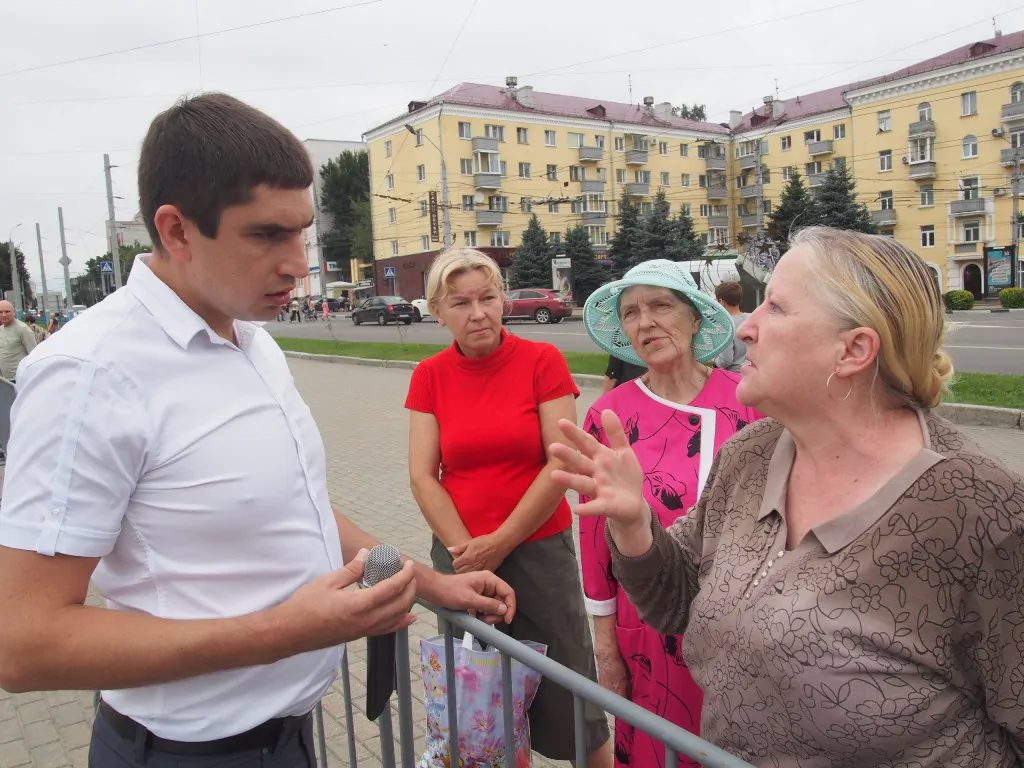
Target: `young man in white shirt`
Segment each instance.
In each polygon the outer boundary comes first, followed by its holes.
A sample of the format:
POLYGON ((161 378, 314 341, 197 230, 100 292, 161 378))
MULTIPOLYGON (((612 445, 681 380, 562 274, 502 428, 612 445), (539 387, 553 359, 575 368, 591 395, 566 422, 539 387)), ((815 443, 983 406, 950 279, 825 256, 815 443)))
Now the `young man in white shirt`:
POLYGON ((89 765, 306 765, 312 758, 311 711, 333 681, 346 641, 405 627, 416 596, 452 608, 473 608, 499 621, 515 613, 510 588, 488 572, 447 578, 408 561, 402 573, 368 590, 344 590, 362 577, 361 552, 377 543, 330 506, 323 442, 277 345, 260 326, 289 304, 292 288, 308 273, 303 234, 314 218, 309 191, 314 171, 303 145, 276 121, 227 95, 208 94, 183 101, 155 118, 143 143, 139 167, 140 208, 155 247, 152 255, 139 257, 126 285, 41 347, 21 365, 0 518, 0 683, 6 690, 100 689, 103 699, 94 728, 89 765), (107 601, 105 609, 84 606, 90 578, 107 601))

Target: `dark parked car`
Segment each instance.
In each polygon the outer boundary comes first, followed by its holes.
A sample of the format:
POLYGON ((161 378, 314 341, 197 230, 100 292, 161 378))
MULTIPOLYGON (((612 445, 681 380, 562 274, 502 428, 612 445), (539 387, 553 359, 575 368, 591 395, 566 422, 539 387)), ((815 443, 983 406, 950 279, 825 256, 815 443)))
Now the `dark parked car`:
POLYGON ((556 323, 572 314, 572 303, 565 295, 558 291, 544 288, 516 289, 508 294, 503 320, 516 319, 532 319, 541 324, 556 323))
POLYGON ((353 323, 359 325, 364 322, 375 322, 380 325, 385 325, 393 321, 400 321, 408 325, 413 322, 414 310, 411 304, 402 298, 397 296, 370 297, 361 305, 353 310, 351 314, 353 323))

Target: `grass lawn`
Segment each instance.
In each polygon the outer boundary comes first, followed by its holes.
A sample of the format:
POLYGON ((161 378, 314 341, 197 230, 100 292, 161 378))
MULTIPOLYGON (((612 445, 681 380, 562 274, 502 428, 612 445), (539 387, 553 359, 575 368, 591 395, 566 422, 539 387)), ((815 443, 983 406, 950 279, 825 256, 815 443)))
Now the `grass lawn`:
MULTIPOLYGON (((278 338, 278 342, 282 349, 302 353, 345 356, 386 360, 399 360, 420 361, 446 348, 444 344, 405 344, 382 342, 354 342, 310 339, 278 338)), ((949 402, 1024 409, 1024 376, 999 374, 969 373, 959 373, 954 381, 949 402)), ((602 375, 607 365, 607 355, 598 353, 566 352, 565 356, 572 373, 602 375)))

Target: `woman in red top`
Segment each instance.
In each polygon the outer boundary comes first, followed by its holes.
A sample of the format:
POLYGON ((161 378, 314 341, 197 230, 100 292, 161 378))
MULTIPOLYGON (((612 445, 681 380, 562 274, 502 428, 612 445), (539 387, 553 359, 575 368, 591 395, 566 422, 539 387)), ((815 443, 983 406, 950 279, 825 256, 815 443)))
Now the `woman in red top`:
MULTIPOLYGON (((504 293, 499 268, 487 255, 471 249, 455 249, 438 255, 428 275, 427 296, 430 313, 454 335, 453 346, 416 366, 405 406, 411 411, 409 461, 412 491, 434 536, 431 554, 434 568, 444 573, 492 570, 511 585, 517 596, 517 615, 505 629, 512 637, 547 644, 549 657, 595 681, 596 675, 593 645, 585 610, 571 527, 571 513, 562 489, 550 477, 558 463, 548 457, 546 446, 563 439, 557 425, 560 418, 576 421, 575 399, 579 393, 562 354, 550 344, 533 342, 508 334, 502 327, 504 293)), ((545 679, 529 712, 533 749, 552 760, 569 760, 575 756, 572 694, 545 679)), ((589 703, 585 708, 588 766, 612 766, 608 727, 604 713, 589 703)))

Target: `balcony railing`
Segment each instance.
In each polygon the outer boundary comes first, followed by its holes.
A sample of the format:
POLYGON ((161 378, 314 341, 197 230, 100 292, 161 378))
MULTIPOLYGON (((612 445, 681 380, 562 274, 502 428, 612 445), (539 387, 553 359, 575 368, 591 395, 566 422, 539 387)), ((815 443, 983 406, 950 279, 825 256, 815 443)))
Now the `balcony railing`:
POLYGON ((911 161, 909 165, 909 177, 912 179, 924 179, 935 178, 937 174, 937 165, 935 161, 911 161))
POLYGON ((1024 101, 1020 102, 1004 104, 1001 110, 1001 119, 1005 122, 1024 120, 1024 101))
POLYGON ((724 199, 728 197, 728 190, 726 184, 721 184, 707 187, 708 199, 716 200, 717 199, 724 199))
POLYGON ((986 212, 987 202, 985 198, 978 197, 978 198, 951 201, 949 204, 949 216, 957 216, 977 214, 986 212))
POLYGON ((829 154, 833 153, 833 140, 822 140, 824 141, 809 142, 807 146, 809 154, 813 156, 829 154))
POLYGON ((645 182, 628 182, 624 185, 625 189, 625 193, 630 196, 649 196, 650 192, 650 184, 645 182))
POLYGON ((475 152, 499 152, 499 142, 497 138, 483 137, 474 137, 472 140, 472 150, 475 152))
POLYGON ((1024 147, 1014 148, 1011 147, 1001 150, 1000 155, 1000 160, 1003 165, 1011 166, 1014 165, 1015 157, 1015 152, 1016 154, 1018 163, 1024 162, 1024 147))
POLYGON ((761 194, 761 186, 757 184, 751 184, 739 188, 742 199, 747 199, 756 197, 761 194))
POLYGON ((975 241, 970 242, 958 242, 954 244, 954 254, 972 254, 977 253, 979 243, 975 241))
POLYGON ((604 192, 606 181, 601 179, 588 180, 590 179, 581 181, 581 191, 584 193, 592 193, 599 194, 604 192))
POLYGON ((826 177, 826 173, 814 173, 808 175, 808 184, 810 188, 815 188, 821 186, 824 182, 826 177))
POLYGON ((476 188, 487 189, 499 189, 501 186, 501 176, 499 172, 483 172, 474 174, 474 183, 476 188))
POLYGON ((604 225, 606 222, 608 215, 606 211, 582 211, 582 220, 584 224, 597 226, 604 225))
POLYGON ((582 162, 598 162, 602 160, 604 152, 603 148, 597 147, 579 147, 579 160, 582 162))
POLYGON ((720 170, 725 171, 727 167, 727 162, 725 157, 721 156, 714 157, 706 157, 706 168, 709 170, 720 170))
POLYGON ((500 226, 503 222, 503 212, 499 210, 480 210, 476 212, 476 222, 478 226, 500 226))
POLYGON ((608 253, 609 249, 609 243, 592 243, 591 247, 593 252, 597 254, 603 255, 608 253))
POLYGON ((631 149, 626 151, 625 158, 625 163, 628 165, 644 165, 648 163, 649 150, 640 149, 631 149))
POLYGON ((757 227, 760 223, 758 214, 754 213, 755 214, 743 214, 740 218, 742 227, 744 228, 757 227))
POLYGON ((709 228, 728 228, 729 224, 729 219, 728 215, 712 214, 707 219, 709 228))
POLYGON ((897 215, 895 209, 872 210, 872 218, 875 225, 880 226, 894 226, 897 222, 897 215))
POLYGON ((910 124, 908 131, 908 136, 912 138, 917 137, 935 136, 935 124, 933 120, 920 120, 910 124))
POLYGON ((756 154, 749 154, 751 155, 746 155, 739 158, 739 166, 741 170, 753 169, 757 167, 759 156, 756 154))

